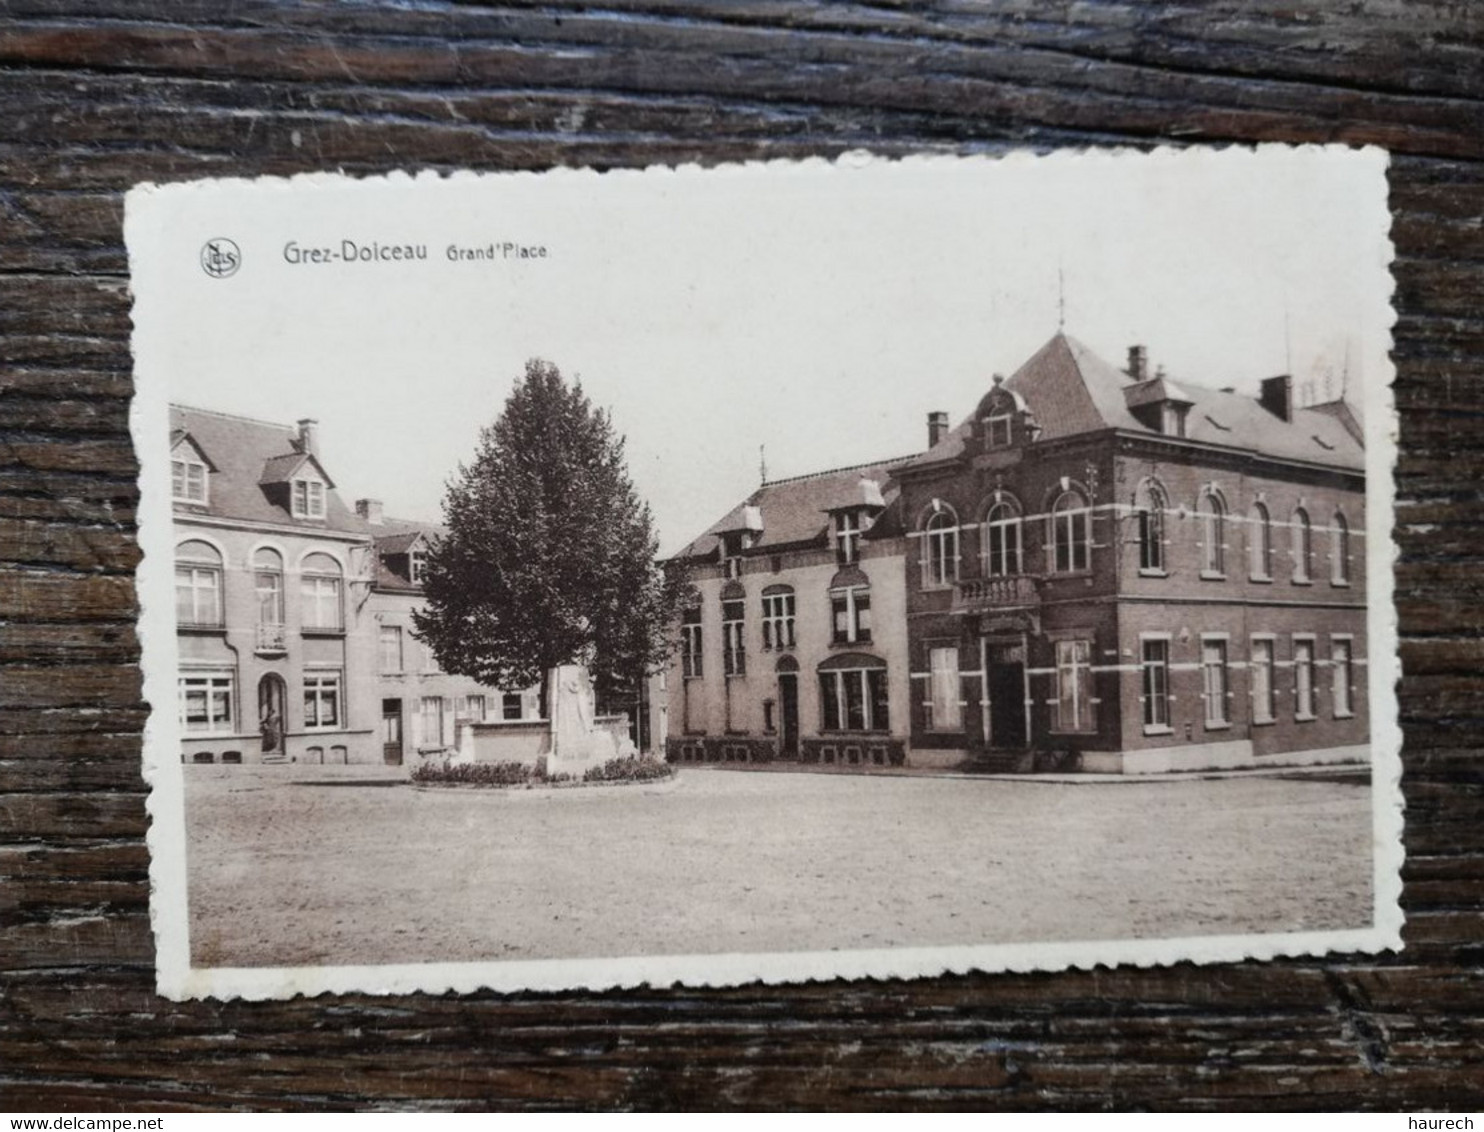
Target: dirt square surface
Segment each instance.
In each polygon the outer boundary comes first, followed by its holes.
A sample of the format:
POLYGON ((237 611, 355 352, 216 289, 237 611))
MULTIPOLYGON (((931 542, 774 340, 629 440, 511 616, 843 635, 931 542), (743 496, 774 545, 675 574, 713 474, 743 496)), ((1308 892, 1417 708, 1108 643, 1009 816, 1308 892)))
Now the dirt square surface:
POLYGON ((374 768, 341 768, 338 775, 290 767, 186 767, 186 797, 191 953, 194 966, 332 965, 814 950, 1117 939, 1365 928, 1372 920, 1372 822, 1369 787, 1361 776, 1263 777, 1071 784, 936 777, 889 777, 687 769, 666 786, 530 791, 417 789, 374 768))

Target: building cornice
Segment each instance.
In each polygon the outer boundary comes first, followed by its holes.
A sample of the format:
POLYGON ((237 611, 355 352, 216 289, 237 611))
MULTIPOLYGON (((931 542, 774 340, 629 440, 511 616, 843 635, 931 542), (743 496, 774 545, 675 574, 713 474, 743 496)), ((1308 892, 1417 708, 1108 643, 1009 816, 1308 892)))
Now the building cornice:
POLYGON ((235 519, 219 516, 192 513, 188 514, 178 512, 172 517, 176 525, 192 525, 232 530, 325 538, 352 544, 371 545, 371 536, 331 528, 307 527, 235 519))

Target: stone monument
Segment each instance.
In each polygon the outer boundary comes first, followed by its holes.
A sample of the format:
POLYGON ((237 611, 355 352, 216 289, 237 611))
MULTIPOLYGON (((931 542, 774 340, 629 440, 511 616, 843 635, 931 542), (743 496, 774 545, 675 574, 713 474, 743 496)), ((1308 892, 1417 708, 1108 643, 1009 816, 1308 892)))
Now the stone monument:
POLYGON ((636 751, 626 732, 626 720, 621 716, 612 720, 596 718, 593 682, 586 666, 571 664, 552 669, 549 674, 551 739, 547 767, 548 774, 564 773, 579 777, 590 767, 601 765, 616 757, 633 755, 636 751))

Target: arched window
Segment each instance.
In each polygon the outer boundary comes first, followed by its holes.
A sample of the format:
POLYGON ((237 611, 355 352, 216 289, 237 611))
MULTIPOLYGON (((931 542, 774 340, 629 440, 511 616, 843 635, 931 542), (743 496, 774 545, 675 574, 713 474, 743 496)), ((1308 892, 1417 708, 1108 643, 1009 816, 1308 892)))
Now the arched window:
POLYGON ((264 547, 258 549, 253 555, 254 583, 258 601, 259 625, 282 625, 284 621, 283 558, 275 549, 264 547))
POLYGON ((1022 519, 1020 507, 1012 500, 1003 498, 989 509, 985 519, 983 552, 984 558, 983 570, 986 576, 993 577, 1018 575, 1022 573, 1022 519))
POLYGON ((1301 507, 1294 511, 1291 521, 1292 555, 1293 561, 1293 580, 1297 582, 1309 582, 1312 576, 1312 530, 1310 520, 1306 511, 1301 507))
POLYGON ((1139 567, 1141 571, 1158 574, 1165 572, 1164 525, 1167 502, 1162 489, 1154 482, 1147 482, 1141 487, 1136 503, 1136 517, 1138 528, 1139 552, 1139 567))
POLYGON ((924 567, 924 586, 930 587, 951 585, 958 580, 959 548, 959 532, 956 515, 949 509, 945 508, 933 513, 925 526, 923 563, 924 567))
POLYGON ((1340 511, 1336 511, 1332 519, 1331 534, 1331 582, 1335 585, 1348 585, 1349 581, 1350 538, 1348 522, 1340 511))
POLYGON ((301 587, 302 621, 304 630, 338 631, 343 627, 342 610, 342 571, 337 561, 326 553, 313 553, 306 556, 301 565, 301 587))
POLYGON ((1267 580, 1272 577, 1272 537, 1271 518, 1267 507, 1261 501, 1253 505, 1249 530, 1249 552, 1250 560, 1249 571, 1252 579, 1267 580))
POLYGON ((1085 496, 1077 489, 1067 489, 1056 498, 1048 518, 1049 534, 1048 540, 1051 572, 1060 573, 1084 571, 1090 568, 1091 527, 1091 512, 1085 496))
POLYGON ((1203 493, 1199 503, 1202 536, 1202 576, 1225 577, 1225 506, 1216 491, 1208 490, 1203 493))
POLYGON ((221 553, 208 542, 189 539, 176 547, 175 583, 177 624, 182 627, 217 628, 223 626, 223 563, 221 553))

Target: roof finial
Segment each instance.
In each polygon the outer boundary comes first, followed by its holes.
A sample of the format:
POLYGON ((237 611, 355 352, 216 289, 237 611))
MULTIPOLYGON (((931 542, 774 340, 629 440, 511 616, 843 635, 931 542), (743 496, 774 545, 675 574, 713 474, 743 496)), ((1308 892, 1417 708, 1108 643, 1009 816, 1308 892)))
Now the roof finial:
POLYGON ((761 484, 766 485, 768 482, 768 474, 765 453, 765 445, 759 445, 760 460, 759 471, 761 484))

